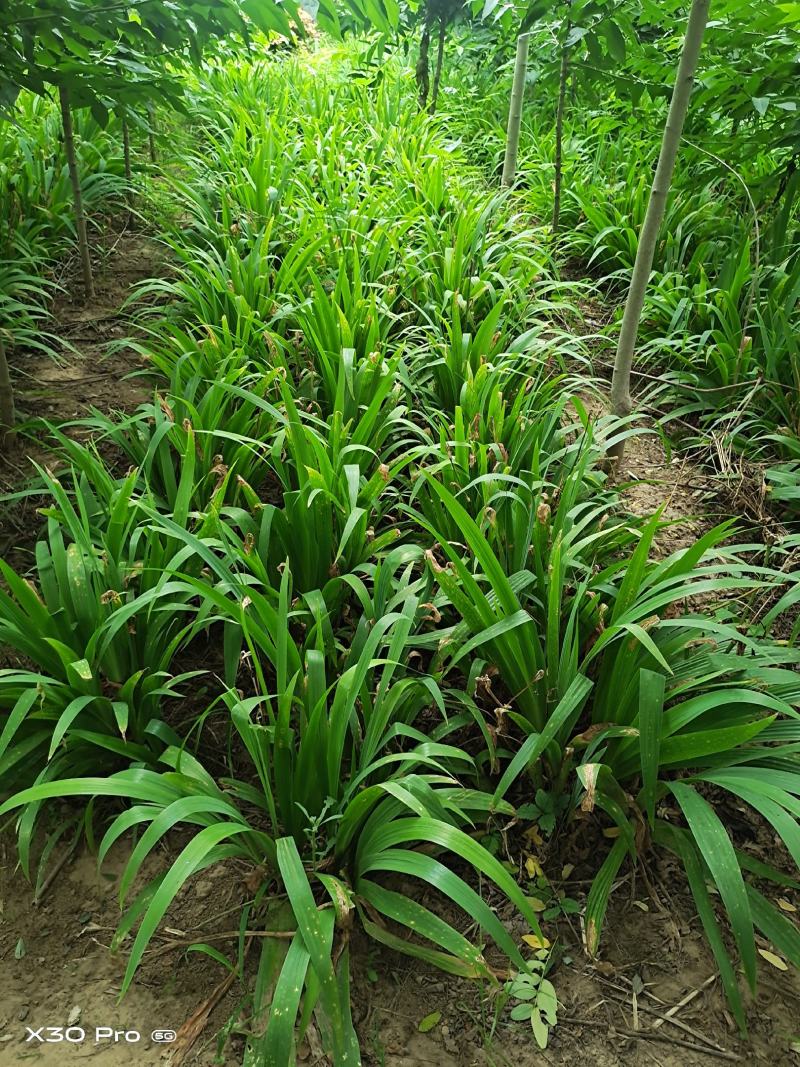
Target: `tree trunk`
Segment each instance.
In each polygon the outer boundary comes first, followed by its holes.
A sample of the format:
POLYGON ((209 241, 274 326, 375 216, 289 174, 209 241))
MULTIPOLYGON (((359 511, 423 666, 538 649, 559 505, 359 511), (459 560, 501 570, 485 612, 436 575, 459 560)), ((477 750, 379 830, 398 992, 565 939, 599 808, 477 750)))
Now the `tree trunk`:
POLYGON ((73 195, 76 228, 86 299, 94 297, 94 288, 88 242, 74 142, 72 118, 68 90, 62 85, 59 90, 65 149, 73 195))
POLYGON ((431 115, 435 114, 438 97, 441 78, 446 28, 446 23, 443 15, 440 19, 437 54, 432 95, 429 111, 431 115))
POLYGON ((0 449, 4 449, 8 433, 12 428, 15 422, 15 413, 13 392, 3 339, 0 335, 0 449))
POLYGON ((127 119, 123 117, 122 122, 123 147, 124 155, 124 167, 126 183, 126 199, 129 211, 129 217, 133 207, 133 192, 130 141, 129 129, 127 119))
POLYGON ((420 44, 419 54, 415 72, 418 91, 418 102, 420 110, 424 110, 427 104, 430 85, 429 78, 429 57, 431 26, 431 17, 426 13, 420 44))
MULTIPOLYGON (((563 119, 565 105, 566 89, 569 71, 567 47, 565 43, 562 47, 555 135, 555 173, 552 230, 553 237, 557 236, 559 227, 560 217, 562 178, 562 153, 563 119)), ((568 21, 567 26, 567 34, 569 33, 570 25, 568 21)))
POLYGON ((153 105, 149 102, 147 106, 148 118, 148 124, 149 128, 148 133, 149 151, 151 163, 156 163, 157 157, 155 139, 155 114, 153 105))
MULTIPOLYGON (((710 6, 710 0, 692 0, 684 43, 663 136, 662 143, 645 219, 642 228, 619 336, 611 388, 611 407, 614 414, 624 416, 631 412, 630 379, 634 352, 647 286, 652 268, 658 234, 662 222, 678 149, 686 116, 710 6)), ((625 443, 620 442, 609 451, 615 462, 622 458, 625 443)))
POLYGON ((507 129, 507 142, 501 182, 502 187, 509 187, 513 184, 516 168, 527 68, 528 49, 530 34, 526 33, 519 36, 516 49, 516 55, 507 129))

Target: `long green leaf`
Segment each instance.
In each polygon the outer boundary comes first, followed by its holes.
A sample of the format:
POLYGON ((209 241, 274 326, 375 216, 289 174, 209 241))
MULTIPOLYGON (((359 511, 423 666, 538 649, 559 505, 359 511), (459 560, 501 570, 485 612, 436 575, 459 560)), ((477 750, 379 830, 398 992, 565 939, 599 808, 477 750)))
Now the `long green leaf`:
POLYGON ((669 786, 684 814, 699 851, 709 869, 727 910, 733 932, 740 952, 745 974, 752 989, 756 985, 756 953, 752 917, 742 874, 730 837, 710 804, 688 783, 681 781, 672 781, 669 786))

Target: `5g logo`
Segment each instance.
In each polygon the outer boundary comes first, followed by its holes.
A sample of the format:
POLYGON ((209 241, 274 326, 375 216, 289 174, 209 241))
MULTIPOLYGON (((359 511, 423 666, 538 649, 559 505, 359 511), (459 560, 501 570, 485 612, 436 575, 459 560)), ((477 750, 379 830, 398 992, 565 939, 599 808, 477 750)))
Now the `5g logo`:
POLYGON ((151 1035, 151 1040, 155 1043, 171 1043, 175 1041, 177 1037, 177 1035, 175 1031, 171 1029, 165 1029, 163 1030, 154 1030, 151 1035))

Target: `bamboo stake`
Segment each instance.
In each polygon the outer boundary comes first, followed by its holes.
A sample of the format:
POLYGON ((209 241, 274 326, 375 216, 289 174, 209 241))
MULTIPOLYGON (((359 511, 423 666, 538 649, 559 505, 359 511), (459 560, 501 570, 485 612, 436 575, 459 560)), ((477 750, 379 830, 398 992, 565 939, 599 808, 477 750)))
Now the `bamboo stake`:
POLYGON ((424 110, 427 104, 430 85, 429 78, 429 58, 431 27, 431 21, 430 14, 426 15, 420 42, 419 54, 415 72, 418 91, 418 103, 420 110, 424 110))
POLYGON ((429 114, 434 115, 436 110, 442 71, 444 46, 445 42, 446 24, 444 17, 440 17, 437 54, 431 103, 429 109, 429 114))
POLYGON ((148 103, 147 107, 148 117, 148 133, 149 151, 151 163, 156 163, 157 157, 155 139, 155 113, 152 103, 148 103))
MULTIPOLYGON (((611 410, 617 416, 625 416, 631 412, 630 380, 635 347, 648 283, 652 268, 657 240, 664 213, 690 97, 710 7, 710 0, 692 0, 684 42, 645 219, 642 228, 618 341, 611 387, 611 410)), ((624 440, 609 450, 609 455, 618 465, 624 454, 624 440)))
MULTIPOLYGON (((562 180, 562 155, 563 119, 565 106, 566 88, 569 70, 567 47, 565 43, 562 48, 559 82, 559 90, 556 119, 555 142, 555 173, 552 230, 553 237, 557 236, 560 220, 560 215, 562 180)), ((567 34, 571 26, 567 22, 567 34)))
POLYGON ((523 107, 530 32, 518 36, 515 63, 507 129, 507 141, 501 183, 506 188, 512 185, 515 177, 523 107))
POLYGON ((0 449, 5 449, 8 432, 13 428, 15 421, 15 411, 13 389, 3 339, 0 335, 0 449))
POLYGON ((83 205, 75 150, 72 117, 68 89, 63 84, 59 90, 65 149, 72 188, 77 238, 83 276, 85 296, 87 300, 94 296, 94 286, 83 205))
POLYGON ((122 121, 123 149, 124 157, 124 169, 127 188, 126 189, 126 198, 129 214, 133 207, 133 194, 130 140, 129 129, 127 119, 123 116, 122 121))

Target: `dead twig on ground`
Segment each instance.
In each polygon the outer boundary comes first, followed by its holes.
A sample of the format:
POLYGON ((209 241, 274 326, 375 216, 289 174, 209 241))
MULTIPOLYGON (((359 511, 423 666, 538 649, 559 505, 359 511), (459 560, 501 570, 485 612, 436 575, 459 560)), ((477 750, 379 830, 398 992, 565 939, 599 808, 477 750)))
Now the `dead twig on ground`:
MULTIPOLYGON (((652 1029, 656 1030, 666 1022, 680 1029, 696 1039, 714 1048, 718 1051, 725 1051, 718 1043, 682 1020, 675 1018, 674 1014, 681 1008, 677 1005, 672 1009, 672 1015, 667 1012, 662 1013, 637 1000, 637 1011, 642 1012, 655 1017, 655 1021, 652 1025, 652 1029)), ((613 996, 612 994, 606 994, 608 999, 625 1006, 628 1002, 627 998, 613 996)), ((701 990, 694 991, 693 996, 697 995, 701 990)), ((687 1004, 693 997, 690 997, 686 1000, 687 1004)))
POLYGON ((702 1054, 732 1062, 742 1062, 737 1054, 688 1041, 650 1030, 632 1030, 615 1027, 603 1022, 599 1022, 573 1017, 562 1016, 559 1021, 563 1024, 580 1026, 608 1032, 630 1040, 650 1040, 672 1045, 702 1054))
POLYGON ((712 984, 716 981, 717 976, 712 974, 698 987, 692 990, 688 993, 672 1007, 664 1012, 664 1017, 653 1024, 653 1028, 656 1029, 662 1025, 664 1021, 674 1022, 674 1015, 687 1005, 712 984))
MULTIPOLYGON (((184 1061, 207 1024, 209 1018, 214 1009, 227 993, 239 975, 237 970, 232 970, 215 988, 178 1030, 176 1040, 172 1047, 169 1059, 169 1067, 179 1067, 184 1061)), ((252 944, 252 938, 249 938, 244 951, 246 957, 252 944)))
POLYGON ((42 884, 39 890, 35 895, 33 901, 33 906, 38 907, 50 887, 57 877, 60 872, 67 863, 74 855, 81 838, 77 836, 56 863, 42 884))

